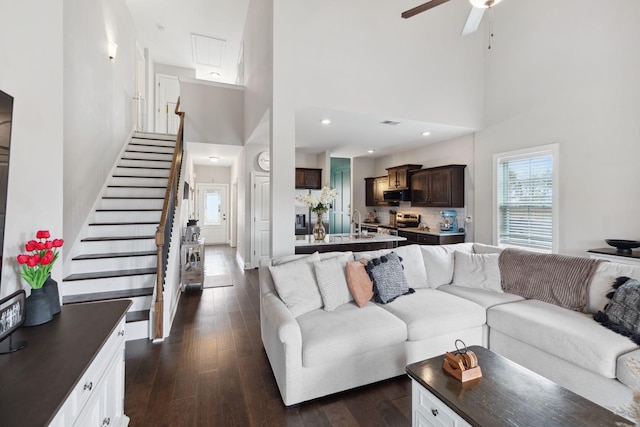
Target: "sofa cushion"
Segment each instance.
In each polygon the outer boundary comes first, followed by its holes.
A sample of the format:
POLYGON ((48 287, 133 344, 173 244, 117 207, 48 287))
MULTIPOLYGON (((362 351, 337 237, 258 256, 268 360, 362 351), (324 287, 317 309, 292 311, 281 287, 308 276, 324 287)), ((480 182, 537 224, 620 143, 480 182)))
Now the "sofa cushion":
POLYGON ((486 320, 486 311, 480 306, 472 302, 435 289, 417 289, 414 294, 396 300, 382 307, 406 323, 408 337, 409 341, 417 341, 483 325, 486 320))
POLYGON ((346 265, 352 258, 351 254, 344 254, 344 255, 314 262, 316 277, 318 285, 323 300, 324 310, 331 311, 341 305, 354 300, 349 290, 347 283, 345 269, 346 265))
POLYGON ((423 259, 419 245, 407 245, 392 249, 386 249, 374 251, 356 252, 354 256, 356 260, 363 259, 369 260, 386 255, 393 251, 397 253, 402 259, 402 264, 404 268, 404 274, 409 287, 416 288, 424 288, 429 287, 423 259))
POLYGON ((454 266, 453 285, 464 287, 484 289, 502 293, 500 278, 500 272, 498 263, 499 253, 489 254, 483 254, 467 253, 456 251, 454 253, 454 266))
POLYGON ((513 294, 502 292, 497 292, 484 289, 459 287, 461 286, 450 285, 442 285, 437 289, 469 300, 481 306, 486 309, 496 305, 525 300, 523 297, 513 294))
POLYGON ((346 265, 346 277, 349 290, 354 300, 359 307, 362 307, 373 298, 373 283, 365 269, 365 265, 369 262, 363 258, 357 261, 349 261, 346 265))
POLYGON ((317 252, 309 256, 304 257, 278 265, 269 267, 276 290, 280 298, 290 310, 295 317, 305 313, 323 307, 322 297, 317 285, 314 268, 314 262, 321 260, 317 252))
POLYGON ((361 308, 352 303, 342 305, 332 312, 317 310, 301 315, 296 319, 300 327, 302 342, 302 360, 303 366, 312 366, 331 363, 338 360, 388 346, 403 343, 407 339, 406 325, 399 319, 372 302, 361 308))
POLYGON ((607 294, 612 291, 612 285, 617 277, 626 276, 636 278, 640 278, 640 266, 636 266, 613 262, 601 262, 598 266, 593 276, 589 290, 588 299, 588 303, 586 308, 586 312, 594 314, 604 309, 604 307, 611 301, 607 298, 607 294))
POLYGON ((400 257, 394 251, 386 255, 370 260, 365 267, 366 270, 373 282, 374 288, 374 301, 384 304, 392 301, 398 297, 413 292, 413 289, 409 287, 403 272, 403 268, 400 257))
POLYGON ((459 251, 469 253, 473 253, 473 243, 459 243, 461 244, 443 245, 421 245, 420 247, 427 278, 430 288, 436 288, 442 285, 451 283, 453 279, 454 267, 454 252, 459 251))
POLYGON ((505 249, 500 247, 479 243, 475 243, 474 241, 473 245, 473 249, 474 253, 481 254, 500 253, 505 249))
POLYGON ((624 354, 618 358, 616 372, 616 377, 619 381, 635 390, 640 390, 640 349, 635 350, 624 354))
POLYGON ((493 306, 487 310, 487 323, 489 327, 515 339, 526 343, 554 356, 609 378, 616 378, 616 361, 620 355, 637 348, 629 339, 613 332, 594 321, 590 315, 573 311, 548 303, 536 300, 526 300, 518 302, 493 306))

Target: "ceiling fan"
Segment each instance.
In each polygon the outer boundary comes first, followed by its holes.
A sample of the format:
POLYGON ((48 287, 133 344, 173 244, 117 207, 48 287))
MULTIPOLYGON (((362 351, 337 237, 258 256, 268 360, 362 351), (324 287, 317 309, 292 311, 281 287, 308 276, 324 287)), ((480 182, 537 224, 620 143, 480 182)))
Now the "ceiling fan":
MULTIPOLYGON (((486 9, 494 6, 503 0, 469 0, 469 1, 473 7, 462 30, 462 35, 465 36, 474 33, 478 28, 486 9)), ((428 2, 401 13, 402 18, 409 18, 423 12, 440 5, 449 1, 450 0, 432 0, 428 2)))

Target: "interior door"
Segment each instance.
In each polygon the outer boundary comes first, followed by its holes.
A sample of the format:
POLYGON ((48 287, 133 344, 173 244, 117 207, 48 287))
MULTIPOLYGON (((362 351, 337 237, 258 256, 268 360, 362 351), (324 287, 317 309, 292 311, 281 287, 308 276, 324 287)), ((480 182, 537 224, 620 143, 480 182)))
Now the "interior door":
POLYGON ((175 112, 175 108, 180 92, 179 81, 176 76, 157 74, 156 79, 157 83, 156 106, 156 133, 176 134, 179 126, 179 119, 175 112))
POLYGON ((252 187, 253 191, 252 200, 253 215, 252 240, 251 267, 258 267, 259 261, 270 256, 270 177, 266 174, 255 174, 253 177, 253 183, 252 187))
POLYGON ((201 236, 205 238, 205 244, 228 244, 228 185, 224 184, 196 184, 199 225, 201 232, 201 236))

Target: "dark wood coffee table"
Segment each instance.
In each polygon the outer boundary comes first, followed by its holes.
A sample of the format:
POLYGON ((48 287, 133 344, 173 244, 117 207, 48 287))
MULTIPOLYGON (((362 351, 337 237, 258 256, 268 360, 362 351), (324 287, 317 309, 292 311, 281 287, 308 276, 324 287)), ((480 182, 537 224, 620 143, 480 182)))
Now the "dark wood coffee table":
POLYGON ((633 423, 598 405, 513 362, 482 347, 473 346, 469 347, 477 356, 482 372, 482 378, 462 383, 445 372, 442 367, 444 356, 439 356, 407 366, 406 370, 413 383, 412 411, 413 426, 543 426, 547 427, 556 426, 600 426, 633 425, 633 423))

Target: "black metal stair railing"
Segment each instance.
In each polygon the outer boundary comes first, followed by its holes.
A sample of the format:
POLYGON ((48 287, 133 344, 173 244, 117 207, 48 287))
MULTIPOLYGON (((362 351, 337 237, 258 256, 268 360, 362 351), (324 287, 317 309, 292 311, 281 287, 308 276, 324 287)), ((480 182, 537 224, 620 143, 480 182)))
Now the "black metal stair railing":
POLYGON ((176 138, 176 143, 166 191, 164 201, 160 222, 155 235, 155 240, 157 248, 157 273, 155 293, 155 298, 153 302, 154 314, 153 339, 159 339, 163 338, 164 332, 163 316, 164 312, 164 301, 163 294, 166 276, 171 236, 174 221, 175 209, 178 200, 177 195, 180 182, 180 172, 182 164, 183 148, 183 140, 184 112, 179 111, 180 105, 180 99, 179 97, 174 113, 180 117, 179 129, 176 138))

